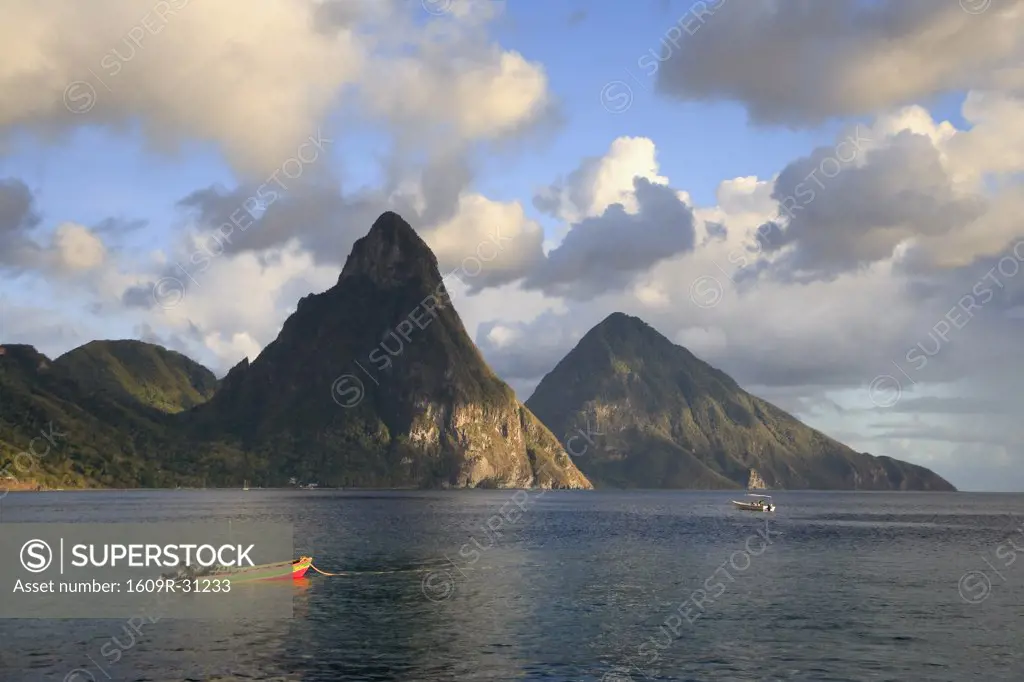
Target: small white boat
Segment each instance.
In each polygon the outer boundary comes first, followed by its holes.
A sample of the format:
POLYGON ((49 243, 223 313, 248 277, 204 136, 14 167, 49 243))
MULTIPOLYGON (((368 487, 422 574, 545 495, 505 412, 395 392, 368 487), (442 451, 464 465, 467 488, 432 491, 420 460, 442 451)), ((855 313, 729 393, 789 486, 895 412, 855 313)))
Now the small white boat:
POLYGON ((748 497, 757 498, 761 498, 756 501, 740 501, 732 500, 733 504, 740 510, 760 512, 774 512, 776 508, 770 495, 756 495, 752 494, 748 497))

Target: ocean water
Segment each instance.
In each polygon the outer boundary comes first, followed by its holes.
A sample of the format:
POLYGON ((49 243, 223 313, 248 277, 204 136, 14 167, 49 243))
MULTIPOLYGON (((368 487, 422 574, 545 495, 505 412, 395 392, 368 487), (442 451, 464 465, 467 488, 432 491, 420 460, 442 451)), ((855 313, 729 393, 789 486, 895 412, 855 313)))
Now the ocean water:
POLYGON ((774 515, 732 511, 732 493, 663 492, 481 491, 477 492, 253 491, 165 491, 10 494, 0 504, 0 522, 116 522, 249 520, 293 523, 297 554, 312 554, 319 569, 346 574, 332 578, 314 574, 294 587, 294 618, 264 622, 159 620, 131 633, 123 620, 0 620, 0 680, 146 680, 395 680, 423 682, 466 680, 626 681, 657 680, 900 680, 1019 680, 1024 678, 1024 549, 1024 495, 921 493, 778 493, 774 515))

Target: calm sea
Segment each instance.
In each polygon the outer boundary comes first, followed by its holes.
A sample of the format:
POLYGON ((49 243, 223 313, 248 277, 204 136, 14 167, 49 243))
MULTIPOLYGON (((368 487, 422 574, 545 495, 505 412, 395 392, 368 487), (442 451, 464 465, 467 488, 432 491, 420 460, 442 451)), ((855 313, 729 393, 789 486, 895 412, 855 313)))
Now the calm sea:
POLYGON ((774 515, 732 511, 732 493, 509 491, 389 492, 242 490, 11 494, 0 503, 0 522, 130 522, 247 520, 293 523, 297 554, 312 554, 319 569, 346 574, 335 578, 314 574, 294 588, 294 619, 271 621, 157 621, 134 633, 119 620, 0 620, 0 680, 314 680, 407 681, 520 680, 624 682, 630 680, 899 680, 1021 680, 1024 673, 1024 556, 1024 495, 919 493, 778 493, 774 515))

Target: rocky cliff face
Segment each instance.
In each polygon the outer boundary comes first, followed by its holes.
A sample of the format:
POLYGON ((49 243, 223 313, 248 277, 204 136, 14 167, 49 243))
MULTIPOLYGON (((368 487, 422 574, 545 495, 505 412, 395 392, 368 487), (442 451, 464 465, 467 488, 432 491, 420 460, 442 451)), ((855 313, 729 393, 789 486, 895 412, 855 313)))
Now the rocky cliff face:
POLYGON ((452 304, 433 253, 406 222, 395 213, 385 213, 353 248, 335 288, 303 298, 277 338, 252 363, 242 362, 227 375, 212 400, 189 415, 206 439, 228 439, 253 456, 253 464, 276 480, 292 477, 343 486, 520 487, 591 488, 556 439, 515 397, 514 392, 494 375, 467 334, 452 304))
POLYGON ((526 404, 554 433, 567 438, 581 431, 592 431, 591 443, 574 461, 596 485, 653 488, 744 488, 748 483, 751 468, 756 469, 766 487, 777 489, 954 490, 952 485, 928 469, 893 459, 859 453, 805 425, 781 409, 742 390, 733 379, 676 345, 639 319, 616 312, 587 333, 576 347, 544 378, 526 404))
POLYGON ((767 484, 757 471, 756 469, 751 469, 749 479, 747 485, 748 490, 761 490, 769 488, 767 484))

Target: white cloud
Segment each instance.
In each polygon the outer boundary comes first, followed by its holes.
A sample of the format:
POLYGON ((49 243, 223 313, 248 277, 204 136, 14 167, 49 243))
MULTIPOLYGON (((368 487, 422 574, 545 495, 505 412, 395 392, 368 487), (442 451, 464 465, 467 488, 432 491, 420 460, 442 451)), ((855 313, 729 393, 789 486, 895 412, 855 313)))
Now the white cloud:
POLYGON ((639 209, 634 192, 634 178, 639 177, 657 184, 668 184, 668 179, 659 174, 655 145, 651 139, 642 137, 621 137, 614 140, 604 156, 587 158, 563 180, 541 189, 535 198, 535 202, 538 206, 566 223, 577 223, 585 218, 599 216, 613 204, 622 204, 627 214, 636 214, 639 209))
POLYGON ((365 58, 365 48, 350 26, 320 31, 314 5, 304 0, 267 0, 257 3, 231 0, 215 3, 174 0, 143 5, 129 0, 97 0, 86 4, 47 0, 12 0, 5 4, 0 41, 0 130, 13 126, 33 127, 42 131, 92 124, 122 125, 137 117, 152 141, 163 148, 187 138, 216 141, 237 167, 263 177, 293 155, 298 144, 312 133, 342 87, 359 79, 365 58))
MULTIPOLYGON (((165 308, 155 307, 143 313, 146 322, 162 335, 176 334, 186 338, 205 354, 212 353, 218 360, 217 370, 224 371, 245 357, 255 358, 260 349, 275 338, 286 315, 285 311, 304 295, 325 290, 337 282, 337 268, 315 265, 311 254, 291 243, 281 248, 270 249, 261 254, 245 253, 221 256, 193 282, 185 282, 187 288, 179 303, 165 308)), ((139 276, 136 281, 151 293, 151 276, 139 276)))
POLYGON ((423 237, 438 258, 439 265, 443 273, 453 272, 473 288, 519 279, 541 256, 542 229, 537 223, 527 218, 522 206, 517 202, 497 202, 475 193, 467 193, 459 197, 455 215, 438 225, 425 229, 423 237))
POLYGON ((499 324, 494 326, 487 334, 487 339, 493 343, 498 347, 505 347, 522 338, 518 330, 503 326, 499 324))
POLYGON ((943 267, 959 267, 1003 250, 1024 230, 1019 218, 1022 194, 1018 175, 1024 168, 1024 140, 1019 131, 1020 114, 1024 114, 1024 103, 1011 97, 971 92, 962 106, 971 128, 960 131, 947 121, 938 122, 920 106, 906 107, 880 116, 864 133, 845 131, 838 136, 836 147, 822 147, 785 167, 776 180, 772 196, 779 202, 782 230, 777 243, 793 246, 791 265, 828 277, 834 272, 892 258, 897 250, 907 251, 905 258, 943 267), (853 147, 842 151, 845 139, 860 140, 856 156, 846 156, 853 147))
POLYGON ((486 22, 493 12, 460 12, 461 20, 447 27, 418 25, 414 17, 423 11, 418 3, 286 0, 199 2, 192 0, 164 0, 141 6, 131 0, 96 0, 87 4, 48 0, 12 0, 5 5, 0 32, 0 133, 21 126, 47 134, 88 124, 121 127, 138 121, 154 147, 168 151, 186 139, 217 143, 236 169, 251 179, 263 180, 295 154, 300 144, 321 127, 334 106, 355 102, 370 105, 373 116, 392 121, 400 134, 415 124, 422 144, 434 144, 439 136, 459 140, 498 137, 518 130, 544 113, 550 103, 544 67, 485 42, 486 22))
POLYGON ((101 239, 84 226, 72 223, 64 223, 57 227, 54 239, 54 244, 57 258, 61 266, 72 271, 82 271, 93 270, 104 264, 107 254, 106 249, 101 239))
MULTIPOLYGON (((520 53, 485 44, 475 39, 452 42, 448 39, 433 40, 427 32, 414 56, 383 57, 368 70, 363 86, 372 112, 392 122, 404 142, 424 143, 418 137, 429 131, 450 141, 491 139, 514 132, 541 118, 551 105, 547 77, 542 64, 527 61, 520 53)), ((427 144, 437 144, 436 140, 428 137, 427 144)))

